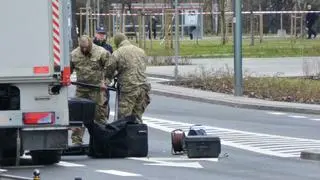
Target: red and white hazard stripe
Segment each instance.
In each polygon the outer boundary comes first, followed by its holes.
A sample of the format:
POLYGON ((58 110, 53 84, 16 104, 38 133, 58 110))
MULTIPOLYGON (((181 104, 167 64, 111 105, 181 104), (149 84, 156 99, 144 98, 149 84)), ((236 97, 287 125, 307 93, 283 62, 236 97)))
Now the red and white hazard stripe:
POLYGON ((60 11, 59 4, 59 0, 51 0, 52 2, 52 22, 53 26, 52 30, 53 36, 53 54, 54 62, 55 66, 60 66, 61 55, 60 42, 61 42, 60 35, 60 14, 59 9, 60 11))

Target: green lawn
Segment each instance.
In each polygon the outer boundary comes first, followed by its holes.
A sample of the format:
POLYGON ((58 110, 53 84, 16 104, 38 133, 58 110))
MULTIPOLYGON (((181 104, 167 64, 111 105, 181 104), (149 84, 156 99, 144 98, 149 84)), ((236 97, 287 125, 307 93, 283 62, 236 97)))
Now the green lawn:
MULTIPOLYGON (((283 57, 316 56, 320 56, 320 40, 306 40, 298 39, 294 42, 289 39, 286 40, 282 39, 283 40, 271 39, 265 40, 260 44, 257 39, 254 46, 250 46, 250 41, 246 38, 243 42, 243 57, 283 57)), ((217 39, 213 40, 199 40, 198 44, 194 41, 188 40, 180 41, 180 55, 187 57, 233 57, 233 41, 230 42, 225 45, 221 45, 220 40, 217 39)), ((146 53, 150 56, 167 56, 174 55, 174 50, 170 50, 165 49, 164 44, 160 46, 160 40, 153 40, 152 43, 152 49, 151 49, 149 40, 146 40, 146 53)), ((131 42, 135 44, 135 40, 131 42)))

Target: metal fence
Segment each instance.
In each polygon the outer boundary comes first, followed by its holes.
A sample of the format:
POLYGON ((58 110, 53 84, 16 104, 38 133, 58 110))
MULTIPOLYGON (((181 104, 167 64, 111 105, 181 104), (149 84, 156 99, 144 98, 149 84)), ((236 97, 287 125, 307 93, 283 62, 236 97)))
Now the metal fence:
MULTIPOLYGON (((123 32, 129 35, 132 35, 140 37, 144 35, 148 37, 148 24, 152 24, 151 16, 155 16, 158 21, 157 26, 157 37, 162 38, 164 37, 166 25, 170 24, 174 35, 175 23, 174 19, 169 19, 167 23, 167 17, 171 12, 173 16, 175 11, 164 11, 160 13, 155 13, 149 12, 141 13, 121 14, 114 12, 107 14, 103 14, 91 13, 89 10, 89 26, 86 26, 86 20, 87 13, 82 11, 80 13, 76 13, 80 21, 78 25, 80 35, 86 32, 92 36, 95 32, 95 27, 98 27, 97 19, 102 19, 98 16, 104 16, 107 24, 109 37, 111 37, 117 32, 123 32), (90 29, 86 29, 86 27, 91 27, 90 29), (145 27, 144 29, 139 27, 145 27)), ((242 31, 244 36, 254 35, 261 38, 270 37, 302 37, 305 32, 305 15, 310 12, 315 13, 320 13, 320 11, 243 11, 243 26, 242 31)), ((192 33, 194 38, 205 39, 208 37, 221 37, 225 27, 226 36, 232 36, 234 23, 233 12, 225 12, 223 16, 220 12, 203 12, 201 8, 194 10, 185 10, 178 13, 179 34, 180 40, 188 39, 192 33), (224 15, 224 27, 222 22, 224 15)), ((315 28, 320 31, 320 26, 315 28)))

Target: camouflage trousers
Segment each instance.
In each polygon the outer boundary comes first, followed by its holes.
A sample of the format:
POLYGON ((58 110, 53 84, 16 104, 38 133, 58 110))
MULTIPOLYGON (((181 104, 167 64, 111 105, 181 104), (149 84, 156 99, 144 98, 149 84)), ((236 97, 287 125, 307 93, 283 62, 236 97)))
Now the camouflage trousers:
MULTIPOLYGON (((77 89, 76 93, 76 97, 84 98, 92 100, 96 102, 95 121, 97 123, 101 124, 105 124, 108 122, 106 122, 109 118, 109 112, 110 110, 108 102, 109 96, 105 91, 97 91, 85 89, 77 89)), ((81 127, 83 128, 76 128, 72 129, 72 133, 71 137, 73 145, 74 144, 82 144, 83 142, 83 136, 85 131, 85 127, 81 127)))
POLYGON ((121 92, 119 98, 118 115, 118 119, 124 118, 124 117, 132 115, 136 115, 139 119, 140 123, 142 123, 142 116, 150 102, 150 98, 149 94, 150 90, 150 87, 144 88, 145 87, 141 88, 137 88, 130 92, 121 92))

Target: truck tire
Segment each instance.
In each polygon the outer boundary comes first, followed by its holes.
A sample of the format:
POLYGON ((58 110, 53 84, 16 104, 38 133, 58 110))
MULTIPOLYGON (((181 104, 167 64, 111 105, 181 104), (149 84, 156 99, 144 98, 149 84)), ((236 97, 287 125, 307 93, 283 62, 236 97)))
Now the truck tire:
POLYGON ((45 150, 41 151, 31 151, 31 155, 33 164, 38 165, 49 165, 53 164, 58 163, 60 162, 61 158, 62 151, 58 150, 45 150))
POLYGON ((0 165, 5 166, 9 166, 14 165, 16 157, 16 154, 15 149, 11 149, 9 150, 1 150, 0 165))

